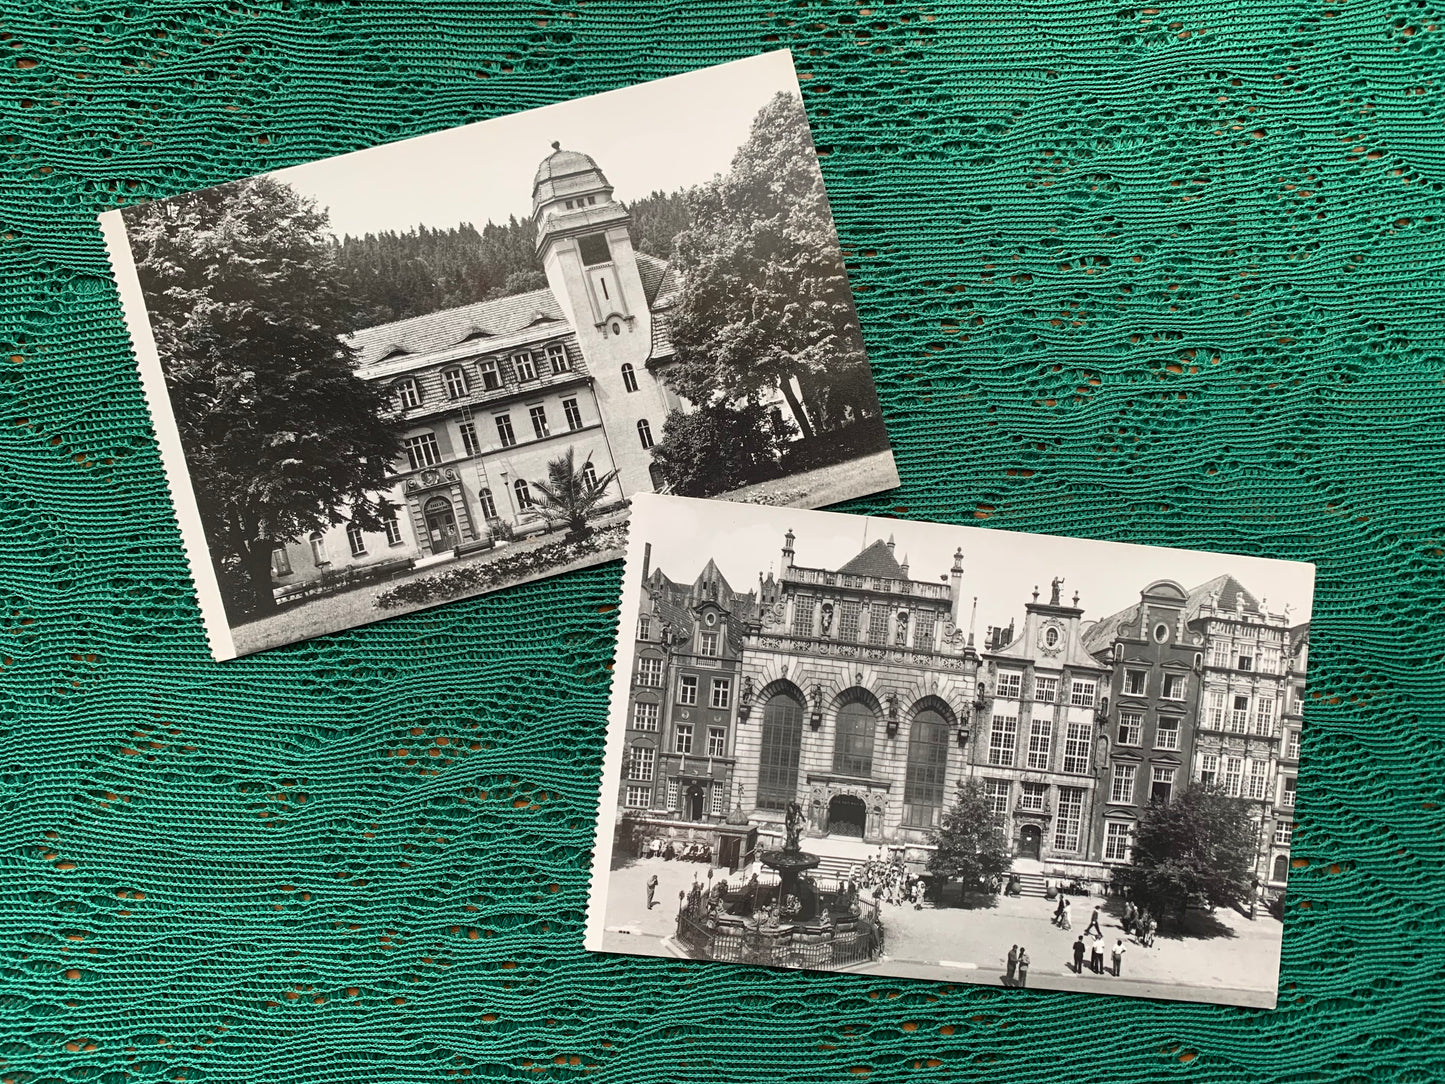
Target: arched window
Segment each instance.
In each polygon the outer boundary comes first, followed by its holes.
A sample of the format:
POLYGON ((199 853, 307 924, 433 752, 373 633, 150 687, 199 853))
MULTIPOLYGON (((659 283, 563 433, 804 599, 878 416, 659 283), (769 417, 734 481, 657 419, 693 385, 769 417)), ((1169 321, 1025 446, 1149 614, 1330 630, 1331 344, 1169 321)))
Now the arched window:
POLYGON ((1288 856, 1281 854, 1276 857, 1274 861, 1273 874, 1273 880, 1277 882, 1282 882, 1287 880, 1288 874, 1288 856))
POLYGON ((309 537, 309 541, 312 551, 313 563, 317 565, 321 565, 329 563, 326 554, 324 539, 320 532, 312 532, 309 537))
POLYGON ((637 424, 637 429, 642 448, 649 449, 653 447, 654 443, 649 423, 646 419, 642 419, 637 424))
POLYGON ((904 795, 903 824, 915 827, 933 827, 937 825, 943 803, 949 732, 949 725, 940 714, 931 710, 917 712, 910 728, 904 795))
POLYGON ((789 693, 784 692, 772 696, 764 706, 757 797, 757 808, 782 811, 797 798, 798 769, 803 722, 804 704, 789 693))
POLYGON ((366 554, 366 546, 364 536, 360 527, 353 522, 348 524, 346 532, 352 555, 359 556, 366 554))
POLYGON ((621 374, 625 390, 630 393, 639 391, 639 387, 634 368, 630 363, 626 363, 621 366, 621 374))
POLYGON ((421 401, 421 395, 419 387, 415 379, 411 378, 405 378, 396 382, 392 388, 393 398, 398 409, 408 409, 417 407, 421 401))
POLYGON ((594 488, 597 486, 598 478, 594 467, 590 460, 585 463, 581 473, 584 480, 590 488, 594 488))
POLYGON ((852 776, 865 777, 871 776, 872 757, 877 716, 871 705, 855 701, 844 705, 838 710, 834 752, 833 769, 835 773, 852 776))
POLYGON ((513 486, 517 504, 519 511, 530 509, 533 503, 527 483, 524 479, 519 478, 514 481, 513 486))
POLYGON ((491 489, 489 488, 484 488, 478 492, 478 499, 484 520, 492 520, 497 518, 496 509, 491 489))

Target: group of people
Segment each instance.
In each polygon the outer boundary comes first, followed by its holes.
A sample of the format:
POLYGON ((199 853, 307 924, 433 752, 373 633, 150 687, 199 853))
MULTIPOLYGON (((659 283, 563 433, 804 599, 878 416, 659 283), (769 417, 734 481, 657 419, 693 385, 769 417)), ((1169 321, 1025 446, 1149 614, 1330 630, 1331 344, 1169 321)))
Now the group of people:
POLYGON ((911 903, 915 910, 922 910, 925 884, 923 877, 909 874, 901 858, 880 855, 868 858, 861 866, 855 864, 849 869, 848 878, 850 887, 857 892, 871 891, 873 899, 880 902, 900 906, 911 903))
POLYGON ((697 862, 711 862, 712 852, 710 844, 704 841, 678 842, 653 836, 647 840, 642 849, 643 856, 649 858, 661 857, 666 860, 673 860, 697 862))
MULTIPOLYGON (((1100 932, 1096 932, 1087 948, 1084 934, 1079 935, 1073 945, 1074 968, 1075 974, 1083 974, 1086 947, 1089 954, 1089 969, 1096 974, 1105 974, 1105 940, 1100 932)), ((1118 938, 1114 946, 1109 950, 1112 962, 1112 973, 1116 978, 1121 975, 1122 960, 1126 947, 1122 938, 1118 938)))

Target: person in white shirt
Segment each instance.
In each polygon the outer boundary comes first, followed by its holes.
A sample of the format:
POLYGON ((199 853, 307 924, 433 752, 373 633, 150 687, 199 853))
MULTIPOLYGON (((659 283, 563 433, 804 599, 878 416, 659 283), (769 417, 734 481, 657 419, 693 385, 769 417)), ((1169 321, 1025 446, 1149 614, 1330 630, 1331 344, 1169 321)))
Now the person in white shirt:
POLYGON ((1101 934, 1096 934, 1091 944, 1091 968, 1097 974, 1102 974, 1104 969, 1104 951, 1105 945, 1101 934))
POLYGON ((1126 948, 1122 938, 1116 941, 1116 945, 1111 950, 1113 970, 1113 975, 1118 978, 1121 973, 1122 958, 1126 948))

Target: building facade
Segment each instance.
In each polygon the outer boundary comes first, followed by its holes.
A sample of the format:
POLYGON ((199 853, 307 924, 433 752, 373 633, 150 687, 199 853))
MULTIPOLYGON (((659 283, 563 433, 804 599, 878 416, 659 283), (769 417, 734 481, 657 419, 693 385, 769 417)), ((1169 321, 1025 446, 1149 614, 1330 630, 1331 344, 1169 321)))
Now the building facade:
POLYGON ((1295 826, 1295 804, 1309 643, 1309 624, 1305 623, 1289 630, 1289 644, 1285 699, 1283 706, 1274 799, 1274 821, 1268 863, 1269 874, 1266 883, 1272 893, 1284 892, 1290 867, 1290 852, 1295 826))
POLYGON ((665 318, 677 295, 675 275, 664 261, 633 251, 628 231, 631 216, 591 157, 555 146, 533 177, 532 200, 538 254, 547 276, 546 288, 364 329, 352 337, 357 376, 384 388, 402 430, 403 455, 396 464, 393 488, 383 495, 397 509, 378 532, 368 532, 346 523, 276 549, 272 583, 281 589, 336 571, 407 559, 427 564, 503 533, 529 533, 546 525, 535 509, 534 481, 547 477, 547 464, 572 449, 578 466, 589 460, 597 478, 617 469, 616 500, 659 486, 650 454, 669 411, 686 405, 665 386, 660 375, 673 356, 665 318))
POLYGON ((1151 802, 1166 801, 1190 779, 1205 648, 1203 633, 1188 627, 1188 592, 1174 581, 1160 580, 1142 589, 1138 604, 1091 625, 1084 637, 1085 647, 1111 665, 1106 716, 1107 762, 1103 767, 1094 821, 1095 858, 1109 866, 1127 863, 1140 817, 1151 802))
POLYGON ((984 654, 987 721, 973 736, 969 755, 1018 858, 1059 863, 1088 862, 1096 849, 1094 825, 1098 803, 1096 757, 1098 722, 1109 688, 1109 667, 1089 652, 1084 643, 1077 594, 1070 606, 1061 600, 1062 579, 1054 579, 1049 603, 1038 602, 1038 591, 1027 605, 1021 633, 984 654))

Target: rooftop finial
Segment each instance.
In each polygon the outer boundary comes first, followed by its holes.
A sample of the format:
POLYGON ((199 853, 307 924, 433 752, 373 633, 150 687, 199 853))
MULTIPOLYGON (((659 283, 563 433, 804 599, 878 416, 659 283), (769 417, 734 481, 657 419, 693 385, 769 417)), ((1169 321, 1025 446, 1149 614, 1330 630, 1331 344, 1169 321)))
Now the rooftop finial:
POLYGON ((554 141, 550 144, 554 151, 560 151, 560 141, 554 141))

